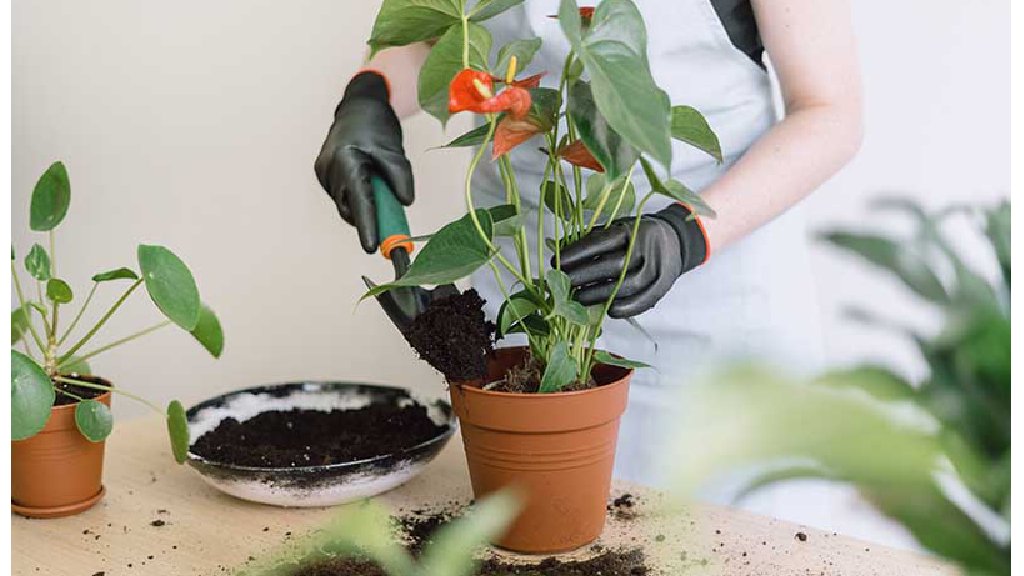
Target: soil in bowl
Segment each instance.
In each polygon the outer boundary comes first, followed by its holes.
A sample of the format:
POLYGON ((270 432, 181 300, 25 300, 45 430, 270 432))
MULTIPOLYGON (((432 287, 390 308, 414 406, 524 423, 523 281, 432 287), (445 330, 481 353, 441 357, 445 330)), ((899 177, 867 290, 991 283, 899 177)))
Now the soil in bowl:
POLYGON ((263 412, 247 420, 240 421, 232 417, 225 418, 212 430, 199 437, 192 446, 192 453, 212 461, 239 466, 270 467, 319 466, 360 460, 396 453, 436 437, 445 431, 445 426, 436 424, 429 416, 425 407, 418 404, 399 406, 388 404, 373 404, 357 409, 323 411, 302 409, 263 412))

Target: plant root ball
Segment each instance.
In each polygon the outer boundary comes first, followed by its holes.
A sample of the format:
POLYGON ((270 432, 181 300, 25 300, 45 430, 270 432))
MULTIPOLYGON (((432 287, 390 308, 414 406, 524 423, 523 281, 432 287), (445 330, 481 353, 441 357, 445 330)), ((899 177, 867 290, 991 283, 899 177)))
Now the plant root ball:
POLYGON ((473 288, 465 292, 433 301, 422 314, 416 317, 404 336, 421 358, 444 375, 448 381, 460 381, 480 379, 486 377, 487 357, 493 350, 492 337, 495 327, 493 323, 486 320, 483 310, 484 301, 473 288))

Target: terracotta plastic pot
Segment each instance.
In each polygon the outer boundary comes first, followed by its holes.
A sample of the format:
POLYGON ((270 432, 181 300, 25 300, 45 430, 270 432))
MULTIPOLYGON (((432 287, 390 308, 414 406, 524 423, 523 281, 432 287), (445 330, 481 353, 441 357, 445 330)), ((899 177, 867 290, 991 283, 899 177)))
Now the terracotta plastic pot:
MULTIPOLYGON (((91 507, 102 498, 104 491, 101 482, 105 442, 90 442, 77 429, 74 418, 75 404, 53 407, 48 422, 39 433, 25 440, 11 442, 11 485, 12 511, 24 516, 36 518, 53 518, 77 514, 91 507)), ((94 399, 109 406, 112 394, 108 391, 94 399)), ((99 383, 110 385, 105 380, 95 379, 99 383)))
MULTIPOLYGON (((590 543, 600 535, 604 525, 620 417, 626 406, 631 370, 601 365, 594 368, 594 377, 604 385, 584 391, 544 394, 527 394, 483 391, 480 381, 450 383, 450 393, 453 407, 459 419, 474 495, 479 498, 505 487, 515 487, 525 496, 525 504, 519 516, 497 545, 514 551, 526 553, 550 553, 571 550, 590 543)), ((487 382, 502 378, 507 370, 523 360, 526 348, 499 348, 489 362, 487 382)))

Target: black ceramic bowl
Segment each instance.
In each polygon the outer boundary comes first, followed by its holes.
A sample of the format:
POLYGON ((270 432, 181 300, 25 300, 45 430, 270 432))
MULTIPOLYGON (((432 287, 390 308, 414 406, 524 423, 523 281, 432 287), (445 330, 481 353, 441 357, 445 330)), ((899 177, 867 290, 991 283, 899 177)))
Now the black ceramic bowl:
POLYGON ((426 407, 429 415, 443 430, 436 436, 399 452, 361 460, 314 466, 266 467, 243 466, 217 462, 189 452, 188 463, 211 485, 226 493, 243 499, 280 506, 329 506, 375 495, 399 486, 419 473, 443 449, 457 426, 450 406, 445 400, 417 398, 411 390, 397 387, 340 381, 302 381, 253 387, 224 394, 197 404, 186 411, 192 440, 214 428, 227 416, 243 421, 263 412, 273 410, 308 409, 316 410, 355 409, 372 404, 406 405, 418 403, 426 407))

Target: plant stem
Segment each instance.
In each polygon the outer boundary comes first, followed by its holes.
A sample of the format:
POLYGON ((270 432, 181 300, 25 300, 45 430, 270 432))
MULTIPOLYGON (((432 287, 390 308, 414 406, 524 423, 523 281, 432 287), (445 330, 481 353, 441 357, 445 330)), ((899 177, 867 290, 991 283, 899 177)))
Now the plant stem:
POLYGON ((125 337, 98 348, 77 358, 69 358, 59 363, 56 367, 59 369, 75 361, 84 361, 110 349, 140 337, 146 335, 171 324, 171 320, 166 320, 157 324, 144 329, 125 337))
POLYGON ((53 378, 58 381, 77 385, 82 387, 108 391, 120 394, 137 401, 149 407, 162 416, 166 415, 164 410, 158 406, 136 395, 121 389, 68 377, 61 375, 57 375, 53 378))
POLYGON ((12 259, 11 264, 11 272, 20 306, 26 319, 27 324, 31 334, 42 354, 46 355, 46 349, 41 339, 32 322, 32 315, 30 310, 28 309, 19 277, 17 273, 14 261, 12 259))
MULTIPOLYGON (((57 263, 55 251, 55 234, 52 228, 48 233, 50 256, 50 278, 57 278, 57 263)), ((52 303, 52 311, 50 335, 50 344, 56 346, 56 338, 59 315, 59 304, 55 299, 52 303)))
POLYGON ((460 6, 460 13, 463 32, 463 49, 462 56, 463 68, 469 68, 468 56, 469 50, 468 16, 465 10, 465 0, 460 0, 459 4, 460 6))
MULTIPOLYGON (((537 208, 538 225, 537 228, 537 258, 538 276, 543 279, 545 266, 544 257, 544 225, 545 215, 543 194, 549 176, 551 171, 550 155, 549 160, 546 164, 540 192, 541 196, 537 208)), ((549 135, 548 142, 549 149, 553 149, 554 145, 549 135)))
POLYGON ((594 350, 596 339, 611 306, 613 304, 619 290, 625 279, 635 244, 641 219, 643 215, 643 209, 648 200, 655 194, 653 190, 645 195, 638 206, 626 251, 624 264, 611 294, 605 303, 603 313, 591 337, 590 343, 584 370, 589 373, 593 360, 594 350))
POLYGON ((82 317, 88 305, 91 301, 100 283, 96 282, 95 281, 91 289, 77 314, 64 333, 57 342, 58 346, 63 344, 64 342, 76 326, 82 317))
POLYGON ((109 319, 139 285, 144 281, 140 279, 132 284, 126 291, 111 307, 89 331, 67 352, 61 356, 57 364, 63 364, 88 341, 93 337, 96 333, 109 319))

